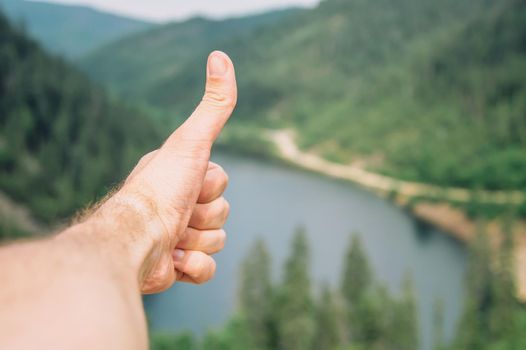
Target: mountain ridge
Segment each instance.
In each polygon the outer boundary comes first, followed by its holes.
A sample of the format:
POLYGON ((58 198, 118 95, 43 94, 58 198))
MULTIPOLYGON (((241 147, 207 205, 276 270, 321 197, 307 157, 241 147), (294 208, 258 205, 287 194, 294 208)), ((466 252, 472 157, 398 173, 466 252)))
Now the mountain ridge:
POLYGON ((242 17, 235 17, 221 20, 217 20, 204 17, 194 17, 181 22, 174 22, 165 24, 111 43, 82 58, 80 64, 96 80, 103 80, 111 82, 107 85, 111 90, 116 90, 122 95, 129 97, 134 97, 142 92, 133 89, 138 85, 148 85, 153 84, 167 76, 171 76, 178 73, 188 61, 194 58, 195 52, 202 56, 213 50, 215 44, 233 36, 238 37, 246 35, 259 28, 302 11, 298 8, 290 8, 242 17), (113 50, 113 56, 111 62, 105 61, 104 52, 109 49, 113 50), (131 70, 139 80, 131 84, 126 84, 131 70), (141 47, 142 52, 156 52, 156 55, 143 56, 137 54, 136 47, 141 47), (101 62, 101 64, 94 64, 88 67, 84 62, 101 62), (159 66, 164 67, 164 70, 158 71, 159 66), (185 50, 179 50, 178 47, 185 47, 185 50))
POLYGON ((56 54, 62 55, 71 59, 79 57, 107 43, 132 33, 146 29, 153 24, 144 20, 130 18, 104 12, 86 6, 68 5, 33 1, 17 0, 0 0, 0 7, 14 23, 20 23, 27 28, 28 32, 49 50, 56 54))

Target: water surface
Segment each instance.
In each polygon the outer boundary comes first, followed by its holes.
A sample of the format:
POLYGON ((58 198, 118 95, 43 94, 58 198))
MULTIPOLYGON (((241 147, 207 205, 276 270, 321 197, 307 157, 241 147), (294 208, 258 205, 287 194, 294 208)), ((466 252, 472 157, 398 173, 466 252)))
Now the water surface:
POLYGON ((230 176, 230 184, 226 196, 231 205, 231 214, 226 228, 228 236, 227 247, 215 257, 218 265, 215 279, 204 286, 178 284, 165 293, 146 298, 145 303, 152 329, 166 331, 191 330, 201 334, 208 329, 222 325, 235 310, 240 264, 256 238, 260 236, 264 238, 272 255, 274 275, 277 279, 289 250, 289 245, 295 228, 301 225, 306 227, 311 247, 311 269, 315 287, 326 281, 336 287, 341 277, 343 258, 352 233, 360 235, 377 278, 394 292, 398 292, 406 271, 412 274, 418 304, 422 349, 429 349, 432 341, 432 312, 435 299, 439 297, 443 300, 446 326, 446 336, 451 336, 462 307, 464 273, 466 262, 466 254, 463 246, 439 230, 418 223, 412 216, 391 203, 352 185, 281 166, 265 163, 245 157, 217 154, 213 159, 224 167, 230 176))

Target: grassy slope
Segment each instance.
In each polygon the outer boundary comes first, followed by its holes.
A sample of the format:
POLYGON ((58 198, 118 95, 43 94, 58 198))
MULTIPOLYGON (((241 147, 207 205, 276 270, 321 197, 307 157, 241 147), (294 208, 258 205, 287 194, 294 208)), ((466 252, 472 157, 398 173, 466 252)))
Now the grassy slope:
POLYGON ((78 57, 111 41, 132 33, 148 28, 152 25, 147 22, 113 15, 97 11, 86 7, 34 2, 21 0, 0 0, 0 5, 10 19, 16 23, 24 23, 30 34, 38 40, 48 49, 57 54, 65 55, 67 57, 78 57))
MULTIPOLYGON (((359 157, 374 156, 376 170, 407 179, 458 186, 496 188, 526 188, 524 144, 524 138, 507 134, 505 130, 521 130, 524 121, 523 54, 521 41, 524 36, 522 23, 526 21, 521 1, 506 0, 496 6, 486 1, 382 0, 327 0, 316 9, 287 17, 250 34, 223 40, 217 37, 214 46, 229 52, 235 61, 240 89, 240 99, 234 123, 268 127, 296 127, 300 132, 302 146, 331 158, 346 162, 359 157), (493 47, 502 58, 488 63, 484 55, 493 47), (506 93, 512 85, 510 98, 492 98, 506 93), (480 87, 491 85, 493 94, 480 87), (500 133, 493 132, 498 119, 500 133), (492 84, 497 79, 504 84, 492 84)), ((181 42, 176 51, 193 56, 185 65, 143 84, 140 73, 126 68, 125 57, 114 61, 119 44, 99 52, 99 60, 87 60, 84 65, 92 68, 122 63, 127 85, 135 85, 135 96, 167 115, 185 115, 190 112, 202 89, 202 68, 206 55, 181 42)), ((127 46, 141 52, 141 42, 155 44, 155 38, 146 34, 139 40, 127 38, 127 46)), ((163 46, 154 46, 143 52, 164 51, 163 46)), ((112 77, 102 80, 119 89, 112 77)), ((170 32, 172 28, 166 27, 158 30, 170 32)), ((168 69, 169 64, 155 69, 168 69)))

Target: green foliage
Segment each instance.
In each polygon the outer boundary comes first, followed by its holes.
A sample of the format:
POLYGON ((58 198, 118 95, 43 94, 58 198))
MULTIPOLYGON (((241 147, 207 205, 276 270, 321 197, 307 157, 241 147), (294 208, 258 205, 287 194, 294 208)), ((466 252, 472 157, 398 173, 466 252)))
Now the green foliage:
POLYGON ((77 58, 111 41, 119 39, 125 36, 148 28, 152 24, 142 21, 118 16, 97 11, 87 7, 66 5, 20 0, 0 0, 0 7, 14 23, 22 23, 29 33, 53 53, 63 55, 70 58, 77 58))
MULTIPOLYGON (((171 350, 176 349, 230 350, 235 349, 277 349, 281 350, 298 349, 300 345, 305 349, 342 350, 410 350, 419 348, 417 311, 411 278, 406 276, 399 296, 390 295, 389 291, 377 283, 371 273, 361 244, 357 236, 353 236, 345 263, 356 262, 362 266, 360 270, 369 277, 356 279, 361 281, 368 280, 366 290, 355 284, 360 293, 341 287, 342 294, 336 294, 325 284, 318 299, 312 299, 308 273, 308 247, 304 232, 299 230, 292 243, 291 255, 286 262, 283 281, 275 286, 271 286, 268 266, 270 258, 263 243, 258 240, 247 257, 242 271, 241 296, 241 313, 230 320, 224 328, 208 333, 199 344, 188 334, 171 336, 154 335, 152 341, 153 349, 171 350), (256 281, 259 276, 248 276, 252 273, 261 273, 263 282, 256 281), (266 324, 278 324, 277 332, 266 324), (309 339, 292 340, 287 337, 292 336, 309 339), (255 340, 266 339, 256 346, 255 340), (267 310, 269 301, 273 306, 267 310), (279 293, 270 293, 273 288, 279 293)), ((484 223, 480 222, 480 233, 470 248, 469 264, 466 281, 466 294, 464 314, 458 325, 457 335, 451 345, 446 344, 443 331, 443 305, 438 299, 434 308, 434 350, 516 350, 526 347, 526 309, 514 296, 513 260, 512 255, 514 247, 513 216, 503 220, 504 235, 493 251, 484 230, 484 223)), ((359 274, 356 269, 351 271, 356 278, 359 274)))
POLYGON ((217 48, 216 44, 234 36, 246 36, 266 24, 270 24, 297 11, 291 9, 252 16, 219 21, 196 17, 180 23, 171 23, 153 28, 108 45, 83 58, 82 64, 94 79, 107 82, 109 87, 124 96, 134 99, 144 99, 147 94, 146 101, 151 102, 154 106, 158 103, 180 105, 183 116, 189 113, 198 95, 187 95, 188 99, 182 99, 184 91, 180 86, 171 92, 171 81, 174 76, 180 77, 183 84, 188 88, 194 89, 202 85, 202 77, 186 76, 186 66, 190 64, 199 64, 199 73, 203 72, 207 54, 217 48), (112 52, 111 56, 106 55, 108 51, 112 52))
POLYGON ((403 285, 401 298, 392 298, 385 288, 375 283, 368 260, 358 236, 354 234, 347 253, 344 265, 344 272, 341 289, 347 315, 348 337, 351 344, 355 344, 367 349, 399 349, 409 350, 418 348, 418 332, 416 314, 416 307, 411 280, 407 277, 403 285))
POLYGON ((354 305, 359 303, 372 286, 372 272, 365 252, 363 249, 360 239, 357 234, 353 235, 350 247, 347 253, 344 265, 344 270, 342 278, 342 294, 344 298, 349 305, 354 305))
POLYGON ((314 335, 311 350, 324 349, 330 350, 337 349, 343 341, 342 334, 342 325, 341 316, 338 310, 338 305, 336 304, 334 296, 328 285, 323 285, 321 296, 316 307, 315 320, 315 333, 314 335))
POLYGON ((419 164, 423 165, 406 171, 406 176, 415 179, 425 179, 442 184, 452 183, 460 186, 473 188, 480 187, 492 189, 503 188, 524 188, 525 181, 523 169, 526 165, 524 132, 526 123, 525 94, 526 51, 522 39, 526 34, 526 7, 522 1, 508 0, 495 3, 491 8, 481 11, 464 25, 449 30, 436 42, 435 47, 420 57, 415 58, 419 78, 415 76, 412 80, 415 87, 414 101, 416 110, 418 103, 432 112, 436 110, 440 114, 426 116, 427 121, 416 115, 410 119, 416 121, 414 126, 423 131, 426 121, 430 128, 425 137, 424 152, 417 150, 399 153, 393 160, 398 168, 419 164), (439 106, 444 106, 440 112, 439 106))
POLYGON ((403 283, 402 290, 402 294, 399 300, 394 300, 392 308, 392 316, 390 317, 388 331, 389 349, 394 350, 415 350, 419 348, 418 327, 417 312, 417 308, 412 281, 409 275, 407 275, 403 283))
POLYGON ((459 331, 459 348, 482 348, 487 342, 491 335, 489 333, 490 326, 491 306, 493 302, 493 276, 490 264, 490 253, 487 234, 482 228, 476 240, 471 249, 469 265, 467 275, 468 276, 466 290, 466 305, 464 314, 459 331))
MULTIPOLYGON (((218 331, 210 332, 207 334, 203 341, 202 350, 239 350, 252 349, 251 346, 252 345, 247 325, 242 317, 234 317, 229 321, 224 329, 218 331)), ((177 348, 172 350, 178 350, 177 348)))
POLYGON ((261 131, 250 126, 245 126, 239 123, 235 123, 223 130, 220 137, 214 146, 230 153, 237 154, 248 155, 269 161, 276 160, 276 156, 277 154, 274 146, 264 135, 261 131))
MULTIPOLYGON (((405 0, 341 1, 324 1, 315 9, 298 12, 239 35, 235 29, 239 20, 219 22, 194 21, 161 27, 107 47, 82 63, 93 76, 113 88, 122 95, 141 100, 168 116, 189 114, 202 90, 206 51, 218 47, 228 52, 234 60, 238 74, 239 96, 238 108, 232 122, 251 126, 258 130, 262 127, 292 127, 298 130, 300 145, 334 160, 348 162, 353 157, 380 155, 384 162, 373 169, 400 178, 444 185, 493 189, 526 188, 526 84, 526 54, 523 39, 526 34, 526 6, 519 0, 488 1, 482 0, 405 0), (180 38, 177 45, 167 45, 163 38, 180 38), (206 36, 209 31, 217 32, 217 36, 206 36)), ((233 147, 244 148, 235 139, 233 147)))
POLYGON ((361 241, 357 235, 353 235, 351 243, 347 253, 344 265, 344 271, 342 279, 342 296, 346 303, 347 316, 349 329, 348 330, 351 341, 368 347, 372 346, 381 335, 383 326, 382 321, 382 313, 386 302, 385 290, 375 289, 372 283, 372 272, 369 265, 367 257, 361 244, 361 241))
POLYGON ((26 231, 19 228, 16 223, 12 222, 12 220, 0 214, 0 242, 5 241, 24 238, 29 238, 33 235, 26 231))
POLYGON ((512 254, 514 245, 513 230, 510 217, 502 224, 505 233, 497 247, 493 249, 489 243, 487 235, 481 227, 477 240, 472 244, 468 271, 464 314, 459 326, 457 337, 451 349, 487 349, 491 350, 504 349, 520 349, 526 345, 526 337, 524 331, 526 312, 523 305, 519 304, 515 297, 512 254))
MULTIPOLYGON (((305 230, 298 228, 291 245, 291 252, 284 266, 283 280, 279 283, 273 285, 270 273, 270 257, 263 240, 256 241, 243 263, 241 273, 239 313, 235 316, 222 328, 209 332, 197 345, 192 337, 186 334, 168 336, 164 334, 153 334, 152 341, 153 349, 169 350, 190 349, 215 350, 240 350, 245 349, 268 350, 272 349, 285 350, 303 349, 344 350, 363 350, 367 349, 390 350, 410 350, 418 348, 416 307, 410 279, 405 280, 400 297, 392 297, 385 288, 373 285, 373 277, 368 268, 360 270, 369 276, 371 287, 360 293, 360 299, 351 306, 345 300, 344 296, 331 290, 328 284, 324 285, 318 298, 313 298, 309 272, 309 250, 305 230), (346 339, 349 334, 353 335, 350 339, 346 339)), ((357 254, 363 260, 362 265, 368 266, 367 258, 361 249, 361 243, 357 237, 353 237, 348 257, 357 254)), ((352 271, 357 282, 366 280, 356 271, 352 271)))
POLYGON ((182 333, 175 336, 165 333, 155 333, 150 336, 150 346, 151 350, 171 350, 175 349, 180 350, 198 350, 198 344, 194 336, 190 333, 182 333))
POLYGON ((26 204, 34 215, 43 221, 53 221, 71 215, 74 211, 92 201, 123 179, 141 153, 152 148, 159 138, 159 134, 151 121, 110 101, 81 74, 62 61, 49 56, 23 34, 11 27, 4 17, 0 18, 0 189, 15 200, 26 204))
POLYGON ((491 320, 490 326, 493 333, 496 338, 501 338, 518 330, 516 320, 514 314, 517 302, 515 296, 516 287, 514 276, 515 271, 514 256, 514 243, 515 239, 513 231, 513 218, 509 216, 504 219, 503 228, 504 235, 501 239, 496 258, 498 266, 493 268, 494 279, 493 288, 493 292, 496 306, 491 312, 490 320, 491 320))
POLYGON ((240 309, 245 318, 246 325, 251 339, 251 349, 272 349, 275 324, 273 324, 272 311, 273 292, 270 271, 271 266, 270 257, 265 244, 262 240, 258 240, 247 256, 242 266, 240 294, 240 309))
POLYGON ((300 350, 309 348, 312 342, 314 333, 313 302, 311 294, 311 284, 309 274, 309 261, 310 259, 306 234, 303 228, 299 228, 294 237, 292 244, 292 252, 285 265, 283 281, 278 291, 277 299, 275 304, 279 347, 288 350, 300 350))

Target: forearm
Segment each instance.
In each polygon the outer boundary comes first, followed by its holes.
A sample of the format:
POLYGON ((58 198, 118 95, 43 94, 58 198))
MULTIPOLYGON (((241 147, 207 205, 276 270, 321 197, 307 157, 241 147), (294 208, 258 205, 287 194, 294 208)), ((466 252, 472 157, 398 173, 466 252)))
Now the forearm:
POLYGON ((146 325, 140 293, 137 265, 132 264, 125 242, 114 239, 111 233, 102 231, 100 222, 87 222, 75 226, 54 237, 39 241, 16 244, 0 248, 0 280, 4 287, 0 289, 0 344, 6 348, 34 348, 36 343, 42 348, 67 349, 110 349, 121 348, 131 349, 147 347, 146 325))

